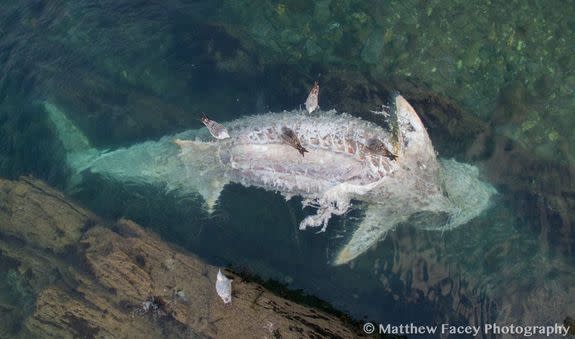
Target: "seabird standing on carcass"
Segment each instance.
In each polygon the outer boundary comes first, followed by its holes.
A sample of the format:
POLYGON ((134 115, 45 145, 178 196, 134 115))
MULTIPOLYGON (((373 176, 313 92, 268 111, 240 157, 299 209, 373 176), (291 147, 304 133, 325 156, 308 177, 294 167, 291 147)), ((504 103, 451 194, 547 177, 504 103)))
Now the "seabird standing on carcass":
POLYGON ((309 151, 303 147, 299 139, 293 130, 287 127, 283 126, 281 130, 281 136, 282 140, 288 144, 296 149, 302 156, 303 157, 305 153, 309 151))
POLYGON ((319 85, 317 81, 315 81, 313 86, 309 93, 305 103, 306 111, 310 114, 319 108, 318 102, 319 96, 319 85))
POLYGON ((230 136, 226 128, 221 124, 209 119, 204 113, 201 119, 202 123, 207 127, 211 135, 215 138, 220 140, 230 138, 230 136))

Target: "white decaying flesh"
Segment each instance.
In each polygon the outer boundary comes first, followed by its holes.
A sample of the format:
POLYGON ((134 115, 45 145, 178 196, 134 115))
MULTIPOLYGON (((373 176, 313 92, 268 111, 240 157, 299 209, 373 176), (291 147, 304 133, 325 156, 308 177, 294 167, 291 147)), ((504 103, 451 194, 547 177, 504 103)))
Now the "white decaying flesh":
POLYGON ((265 114, 243 118, 225 123, 231 138, 214 142, 205 129, 186 132, 108 152, 100 152, 90 147, 86 140, 61 111, 50 104, 45 105, 59 135, 65 135, 64 145, 69 151, 68 164, 78 174, 85 170, 119 181, 162 185, 168 190, 174 190, 184 194, 199 193, 204 199, 208 210, 212 210, 224 186, 230 182, 277 191, 286 197, 302 196, 304 205, 316 207, 318 212, 301 221, 300 228, 317 227, 324 231, 332 215, 342 215, 349 210, 353 198, 366 204, 365 217, 354 232, 349 241, 334 258, 333 263, 340 264, 348 262, 363 253, 397 225, 405 222, 427 229, 444 230, 463 225, 486 209, 495 190, 489 185, 481 181, 476 167, 451 160, 438 160, 428 135, 416 112, 402 96, 396 96, 394 116, 397 130, 395 134, 377 125, 346 114, 337 114, 333 111, 308 115, 298 111, 265 114), (304 158, 290 145, 282 141, 281 134, 282 127, 291 128, 307 151, 304 158), (373 137, 397 156, 395 160, 380 154, 373 154, 366 146, 373 137), (415 222, 416 219, 435 221, 430 223, 415 222))

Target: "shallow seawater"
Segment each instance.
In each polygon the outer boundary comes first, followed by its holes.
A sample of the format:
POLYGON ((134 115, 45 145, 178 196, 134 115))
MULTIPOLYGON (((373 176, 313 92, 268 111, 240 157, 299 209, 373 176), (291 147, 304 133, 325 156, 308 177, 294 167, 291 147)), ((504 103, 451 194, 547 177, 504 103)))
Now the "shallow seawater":
MULTIPOLYGON (((443 3, 413 1, 387 4, 371 1, 288 1, 62 1, 37 0, 24 2, 2 1, 0 9, 0 176, 10 178, 31 174, 65 191, 81 204, 110 220, 127 216, 211 263, 254 277, 278 282, 287 288, 317 297, 357 320, 396 325, 481 325, 495 323, 516 326, 562 324, 567 317, 575 317, 575 156, 574 143, 575 26, 572 3, 565 11, 549 13, 540 2, 518 3, 519 9, 509 12, 511 26, 505 26, 491 10, 455 2, 452 9, 443 3), (418 110, 440 157, 451 157, 477 166, 483 179, 498 190, 489 209, 467 224, 450 231, 430 232, 403 224, 350 265, 332 266, 330 262, 364 216, 359 201, 349 213, 332 219, 325 233, 298 230, 299 222, 314 210, 302 207, 297 197, 287 202, 277 193, 231 184, 225 187, 212 215, 202 209, 200 197, 184 196, 150 185, 123 182, 88 174, 72 188, 63 148, 46 116, 44 101, 60 107, 98 149, 113 149, 200 127, 202 111, 221 123, 251 114, 292 109, 302 106, 312 83, 319 78, 322 87, 320 106, 366 117, 398 89, 418 110), (537 48, 531 39, 546 37, 537 48), (417 35, 424 28, 427 41, 417 35)), ((18 284, 9 263, 0 263, 0 305, 31 307, 33 296, 18 284)), ((446 333, 416 337, 469 337, 446 333)), ((500 337, 504 334, 482 333, 482 338, 500 337)))

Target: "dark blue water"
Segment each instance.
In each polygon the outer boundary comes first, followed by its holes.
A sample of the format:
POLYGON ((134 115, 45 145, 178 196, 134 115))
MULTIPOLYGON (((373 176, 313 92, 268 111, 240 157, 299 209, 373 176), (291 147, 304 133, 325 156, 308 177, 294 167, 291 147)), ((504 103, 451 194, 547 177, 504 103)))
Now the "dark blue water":
MULTIPOLYGON (((80 203, 109 219, 128 217, 211 262, 251 276, 274 280, 293 290, 318 297, 358 320, 386 324, 487 324, 544 325, 561 323, 575 312, 574 283, 575 160, 573 146, 574 70, 572 3, 565 12, 538 2, 520 3, 514 12, 502 2, 499 9, 461 3, 431 5, 424 2, 320 1, 312 5, 305 1, 36 1, 0 2, 0 176, 13 178, 30 173, 65 191, 70 174, 65 165, 65 153, 41 105, 48 101, 61 107, 97 147, 112 149, 199 127, 202 111, 221 122, 252 114, 300 107, 314 79, 322 82, 321 107, 348 111, 362 118, 397 89, 415 104, 440 155, 478 165, 483 177, 499 190, 491 208, 469 223, 449 232, 427 232, 403 225, 351 264, 337 267, 327 264, 339 247, 344 244, 362 217, 361 206, 331 221, 326 233, 298 230, 298 223, 313 210, 302 210, 300 200, 285 201, 279 194, 233 184, 226 186, 212 215, 203 210, 198 199, 181 197, 152 186, 132 185, 88 174, 81 185, 67 192, 80 203), (498 10, 507 11, 509 26, 503 22, 498 10)), ((7 291, 17 290, 5 265, 0 288, 7 291)), ((1 301, 6 304, 33 301, 28 297, 1 301)))

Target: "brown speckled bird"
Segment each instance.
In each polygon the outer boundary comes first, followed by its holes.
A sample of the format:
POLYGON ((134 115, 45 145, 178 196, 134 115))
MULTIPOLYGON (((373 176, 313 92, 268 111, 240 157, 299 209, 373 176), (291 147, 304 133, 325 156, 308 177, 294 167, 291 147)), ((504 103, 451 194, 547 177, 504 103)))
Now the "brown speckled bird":
POLYGON ((319 106, 318 102, 319 96, 319 85, 317 81, 315 81, 313 86, 306 100, 305 105, 308 114, 310 114, 316 110, 319 106))
POLYGON ((380 140, 376 138, 370 138, 367 142, 366 148, 371 152, 375 154, 379 154, 387 157, 391 159, 391 160, 395 160, 397 159, 397 155, 393 154, 392 152, 388 150, 384 143, 380 140))
POLYGON ((293 130, 289 128, 284 126, 281 131, 281 137, 284 142, 290 145, 296 149, 303 157, 305 152, 308 152, 301 144, 299 139, 293 130))
POLYGON ((225 139, 230 138, 230 136, 226 128, 221 124, 209 119, 204 113, 201 119, 202 123, 207 127, 210 133, 214 138, 219 139, 225 139))

